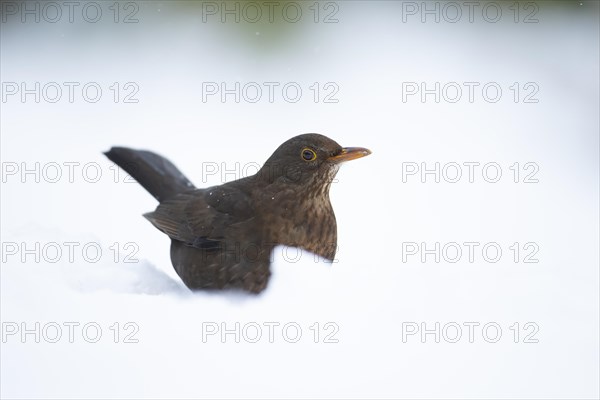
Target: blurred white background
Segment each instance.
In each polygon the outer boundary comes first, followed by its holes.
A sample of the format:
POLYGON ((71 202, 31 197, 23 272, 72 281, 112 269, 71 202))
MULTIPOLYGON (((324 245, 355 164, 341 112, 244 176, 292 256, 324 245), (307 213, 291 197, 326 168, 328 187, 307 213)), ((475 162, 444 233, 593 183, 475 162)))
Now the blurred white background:
POLYGON ((276 2, 271 23, 266 3, 137 1, 77 3, 70 21, 68 2, 2 2, 1 47, 1 246, 1 394, 3 398, 258 398, 599 398, 599 7, 597 2, 475 2, 472 10, 462 2, 276 2), (102 153, 114 145, 151 149, 169 158, 199 187, 215 185, 253 172, 284 140, 304 132, 324 133, 343 145, 370 147, 373 155, 343 166, 330 192, 338 223, 338 263, 317 263, 306 253, 297 261, 293 249, 276 248, 269 287, 262 295, 189 293, 177 278, 169 259, 169 240, 140 215, 155 208, 155 200, 136 183, 126 183, 102 153), (473 263, 465 252, 458 262, 403 252, 412 243, 437 244, 479 242, 473 263), (423 163, 428 167, 460 164, 464 176, 456 183, 402 173, 423 163), (224 323, 227 328, 263 326, 259 342, 207 334, 207 329, 224 323), (205 90, 223 84, 231 90, 238 83, 262 86, 263 98, 252 104, 252 86, 235 101, 235 95, 208 94, 205 90), (53 254, 26 255, 37 244, 58 243, 64 254, 57 262, 48 262, 53 254), (85 243, 97 243, 104 249, 98 263, 87 262, 80 252, 85 243), (480 251, 485 243, 497 243, 503 253, 498 263, 486 262, 480 251), (498 163, 503 174, 497 183, 488 183, 480 171, 485 163, 498 163), (82 335, 81 326, 93 322, 102 328, 102 339, 90 344, 82 335), (289 343, 280 330, 285 323, 297 323, 303 334, 297 343, 289 343), (303 90, 298 102, 287 101, 281 89, 288 82, 303 90), (488 322, 503 330, 494 344, 481 332, 488 322), (34 329, 36 321, 48 329, 37 344, 33 333, 22 336, 22 328, 34 329), (407 335, 407 329, 423 324, 441 335, 407 335), (133 336, 139 343, 124 343, 127 321, 140 328, 133 336), (439 96, 407 93, 411 87, 433 89, 440 84, 439 96), (334 323, 336 343, 326 343, 326 322, 334 323), (470 183, 465 162, 480 162, 470 183), (70 344, 65 323, 80 323, 70 344), (54 337, 53 324, 62 326, 62 337, 54 344, 46 336, 54 337), (462 337, 452 344, 453 322, 462 327, 462 337), (266 323, 280 323, 270 344, 266 323), (78 243, 71 263, 65 243, 78 243), (264 82, 276 82, 272 103, 264 82), (471 344, 466 323, 478 323, 471 344), (138 263, 122 262, 132 248, 138 263), (97 102, 90 102, 95 86, 103 90, 97 102), (523 262, 534 248, 536 263, 523 262), (462 97, 454 103, 456 85, 462 88, 462 97), (533 169, 537 183, 524 182, 533 169), (114 323, 118 321, 120 336, 115 344, 114 323), (473 101, 464 82, 473 82, 473 101), (63 95, 54 103, 56 85, 63 95), (254 7, 263 10, 256 23, 254 7), (292 23, 297 6, 303 13, 292 23), (40 176, 22 171, 37 168, 40 176), (97 165, 102 174, 94 183, 97 165), (497 86, 503 91, 492 101, 497 86), (515 241, 520 250, 515 263, 515 241), (315 343, 315 321, 320 334, 315 343))

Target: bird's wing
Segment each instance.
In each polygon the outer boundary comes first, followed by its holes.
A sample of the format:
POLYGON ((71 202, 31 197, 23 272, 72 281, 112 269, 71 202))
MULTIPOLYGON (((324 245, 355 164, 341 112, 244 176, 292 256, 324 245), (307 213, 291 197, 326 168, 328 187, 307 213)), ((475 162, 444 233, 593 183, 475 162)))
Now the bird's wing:
POLYGON ((235 187, 224 185, 218 187, 194 190, 180 194, 160 204, 155 211, 144 215, 156 227, 173 239, 180 241, 197 248, 206 249, 219 247, 219 242, 231 237, 239 225, 251 221, 255 215, 249 196, 235 187))

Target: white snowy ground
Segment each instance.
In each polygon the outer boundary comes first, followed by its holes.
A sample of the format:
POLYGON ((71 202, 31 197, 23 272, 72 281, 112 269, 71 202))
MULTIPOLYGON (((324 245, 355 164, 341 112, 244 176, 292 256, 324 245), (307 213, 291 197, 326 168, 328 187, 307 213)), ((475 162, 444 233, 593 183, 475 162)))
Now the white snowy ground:
POLYGON ((21 101, 15 95, 2 102, 1 135, 2 180, 1 355, 1 398, 239 398, 339 397, 358 398, 598 398, 599 357, 598 192, 598 4, 592 2, 556 7, 541 2, 536 24, 514 23, 505 3, 501 22, 487 24, 478 13, 474 23, 421 23, 418 14, 402 22, 402 2, 339 2, 338 24, 314 24, 305 3, 303 23, 279 25, 292 33, 282 34, 265 25, 204 23, 198 8, 141 1, 137 24, 114 24, 108 16, 99 23, 2 23, 1 56, 2 82, 99 82, 104 94, 98 103, 86 103, 77 91, 74 102, 21 101), (366 146, 373 155, 344 165, 330 191, 340 230, 338 262, 330 265, 286 248, 275 249, 271 284, 262 295, 189 293, 174 274, 168 256, 168 240, 140 216, 156 203, 137 183, 124 183, 101 153, 113 145, 149 148, 170 157, 200 188, 236 178, 267 158, 279 143, 296 134, 317 131, 347 146, 366 146), (291 104, 279 97, 272 103, 201 101, 202 82, 297 82, 304 90, 301 101, 291 104), (477 90, 474 102, 461 102, 402 100, 402 83, 497 82, 504 92, 497 103, 486 102, 477 90), (452 249, 438 262, 403 253, 403 242, 435 244, 479 242, 471 264, 464 244, 462 259, 452 264, 452 249), (464 175, 458 183, 421 181, 419 175, 402 178, 403 163, 461 163, 464 175), (479 168, 470 184, 464 162, 498 163, 503 173, 498 183, 486 183, 479 168), (131 82, 138 85, 137 104, 113 103, 110 84, 131 82), (339 87, 336 104, 314 103, 310 85, 334 81, 339 87), (519 82, 522 101, 527 81, 538 85, 537 103, 513 102, 512 83, 519 82), (497 263, 486 262, 480 251, 485 243, 497 243, 503 254, 497 263), (538 183, 524 183, 527 162, 536 163, 538 183), (20 172, 40 162, 40 182, 20 172), (520 162, 519 183, 513 183, 513 163, 520 162), (537 246, 536 263, 522 262, 537 246), (420 338, 421 328, 434 330, 439 322, 439 331, 420 338), (76 162, 72 183, 65 163, 76 162), (94 184, 94 165, 101 167, 102 176, 94 184), (228 169, 239 170, 222 177, 222 161, 228 169), (517 264, 513 261, 515 241, 520 247, 517 264), (63 175, 53 184, 56 164, 63 175), (23 252, 39 243, 38 254, 23 252))

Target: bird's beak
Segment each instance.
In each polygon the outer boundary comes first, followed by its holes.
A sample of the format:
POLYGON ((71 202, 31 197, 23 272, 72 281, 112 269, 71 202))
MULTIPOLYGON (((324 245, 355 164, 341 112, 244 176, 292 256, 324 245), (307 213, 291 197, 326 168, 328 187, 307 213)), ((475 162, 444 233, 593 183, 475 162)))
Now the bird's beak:
POLYGON ((341 153, 335 156, 330 156, 327 160, 338 163, 352 160, 364 157, 372 153, 369 149, 358 147, 347 147, 342 149, 341 153))

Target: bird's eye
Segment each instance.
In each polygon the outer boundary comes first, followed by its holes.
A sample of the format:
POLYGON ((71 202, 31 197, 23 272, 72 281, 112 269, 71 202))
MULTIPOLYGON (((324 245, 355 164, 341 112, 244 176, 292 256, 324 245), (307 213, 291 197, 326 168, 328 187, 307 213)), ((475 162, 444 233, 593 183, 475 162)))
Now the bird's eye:
POLYGON ((301 155, 304 161, 312 161, 316 159, 317 157, 317 155, 315 151, 309 148, 304 148, 302 151, 301 155))

